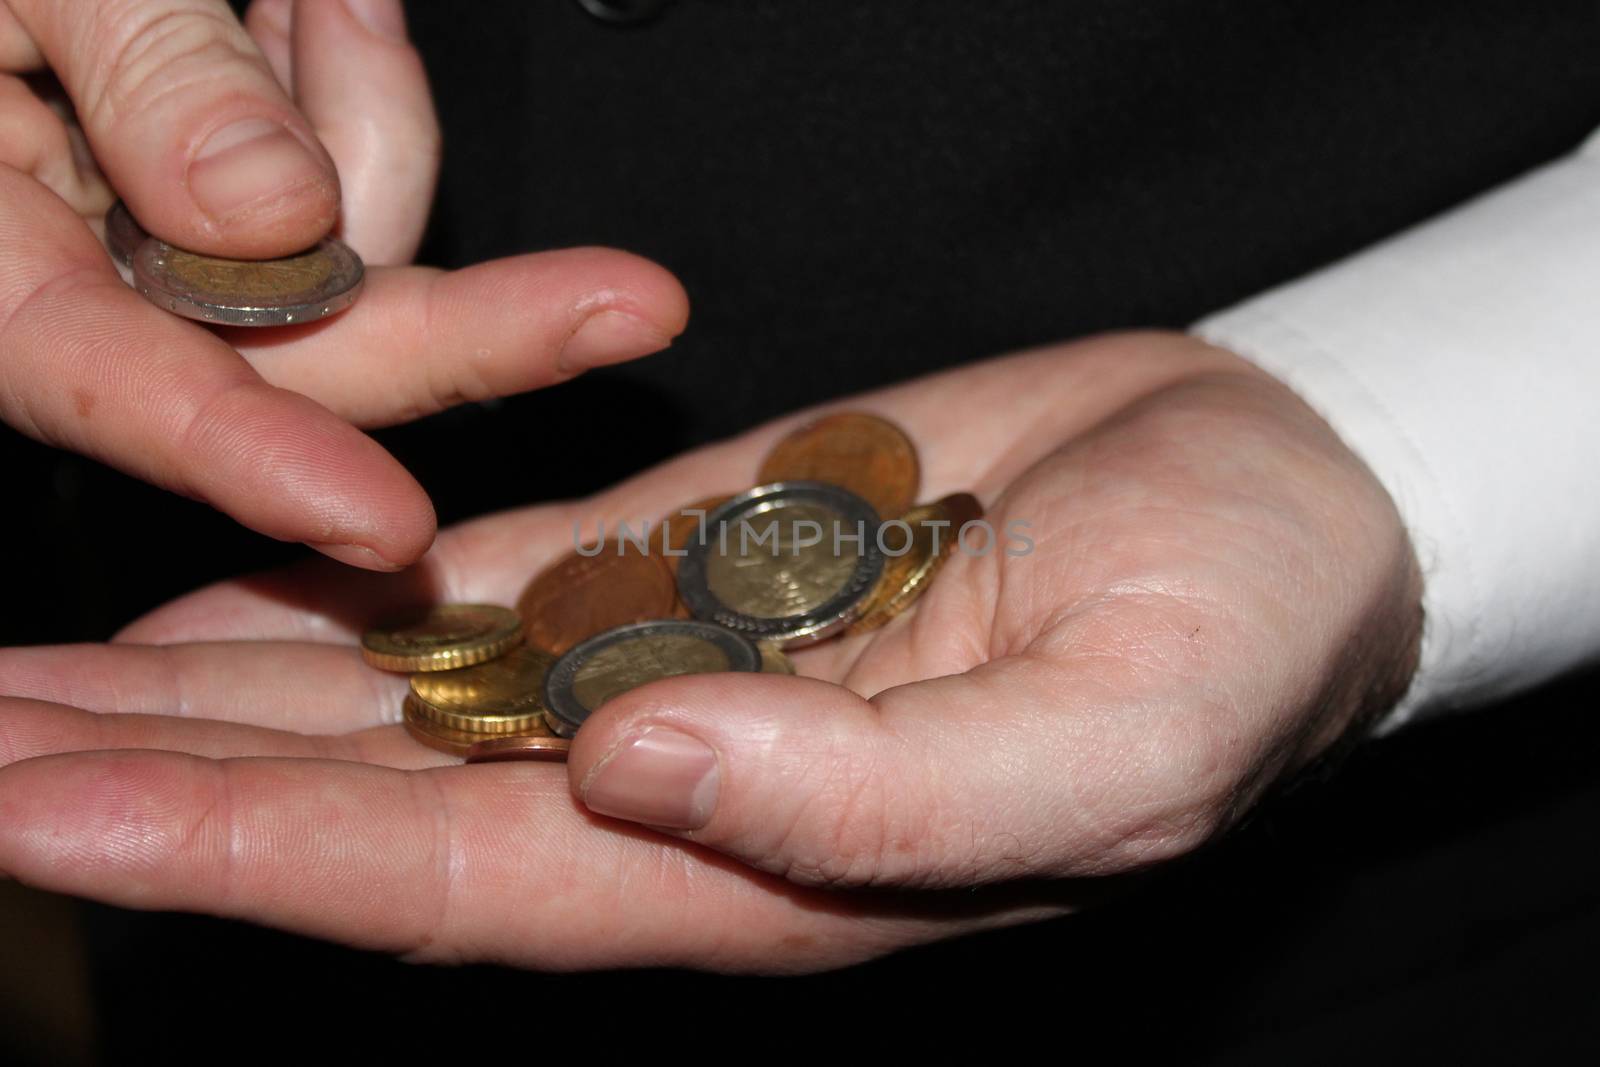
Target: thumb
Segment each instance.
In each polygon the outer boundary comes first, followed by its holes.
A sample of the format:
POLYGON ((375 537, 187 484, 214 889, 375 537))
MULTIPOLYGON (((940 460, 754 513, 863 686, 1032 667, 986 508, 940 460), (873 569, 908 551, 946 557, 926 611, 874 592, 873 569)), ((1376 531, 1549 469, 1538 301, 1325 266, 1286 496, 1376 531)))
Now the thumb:
POLYGON ((1038 657, 994 659, 967 672, 887 689, 870 701, 843 687, 807 678, 733 674, 687 676, 655 682, 610 701, 584 724, 569 755, 569 781, 590 811, 653 826, 807 886, 949 888, 1027 877, 1079 877, 1123 872, 1186 853, 1210 837, 1224 815, 1210 764, 1188 740, 1174 744, 1174 734, 1192 734, 1191 721, 1162 709, 1091 696, 1097 690, 1038 657))
POLYGON ((188 249, 216 255, 259 259, 286 254, 311 245, 331 229, 339 207, 339 184, 333 161, 277 82, 264 58, 222 0, 7 0, 70 94, 95 156, 136 217, 154 234, 188 249))
MULTIPOLYGON (((568 763, 570 779, 581 801, 595 813, 646 824, 736 856, 751 865, 805 884, 837 887, 876 885, 929 886, 968 882, 992 804, 985 800, 997 786, 994 763, 975 747, 959 722, 936 726, 932 719, 901 721, 848 689, 813 679, 763 675, 717 674, 667 679, 615 698, 590 718, 576 738, 568 763), (944 759, 951 752, 967 752, 966 761, 944 759)), ((907 687, 928 713, 968 684, 955 678, 907 687)), ((993 864, 994 878, 1018 874, 993 864)))

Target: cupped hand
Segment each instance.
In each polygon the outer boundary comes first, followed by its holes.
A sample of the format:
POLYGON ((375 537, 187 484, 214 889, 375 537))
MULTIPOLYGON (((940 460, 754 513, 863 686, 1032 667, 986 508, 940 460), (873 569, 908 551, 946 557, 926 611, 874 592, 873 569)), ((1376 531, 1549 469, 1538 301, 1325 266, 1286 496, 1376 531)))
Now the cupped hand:
POLYGON ((1180 335, 1128 333, 983 363, 838 404, 896 419, 922 450, 925 499, 967 488, 988 504, 991 524, 1024 532, 1032 551, 955 554, 909 613, 877 631, 797 652, 801 676, 709 675, 665 679, 612 700, 580 730, 568 764, 458 764, 413 742, 396 722, 405 681, 364 667, 353 644, 364 622, 421 599, 511 602, 532 572, 571 548, 574 527, 654 518, 695 499, 748 485, 764 452, 809 412, 680 458, 588 501, 494 515, 444 532, 423 565, 401 576, 342 571, 321 562, 207 588, 155 611, 110 646, 16 650, 1 657, 0 869, 33 884, 130 906, 215 912, 426 959, 490 959, 549 968, 677 963, 734 970, 791 971, 839 965, 921 941, 1062 912, 1114 875, 1157 865, 1214 839, 1267 791, 1358 731, 1402 694, 1415 662, 1421 584, 1410 545, 1387 494, 1326 425, 1288 390, 1234 356, 1180 335))
POLYGON ((406 470, 357 428, 399 423, 457 403, 549 385, 589 368, 657 351, 683 328, 685 295, 667 271, 619 251, 583 249, 516 257, 449 274, 406 267, 421 237, 437 170, 439 137, 422 63, 407 41, 400 0, 255 0, 242 27, 221 0, 0 0, 0 240, 9 251, 0 265, 0 418, 36 439, 87 454, 169 489, 204 500, 270 537, 302 541, 357 567, 396 569, 422 556, 436 532, 431 503, 406 470), (269 257, 304 249, 335 225, 374 268, 356 308, 321 323, 284 329, 211 331, 160 311, 123 284, 97 237, 116 188, 149 231, 185 248, 230 257, 269 257))

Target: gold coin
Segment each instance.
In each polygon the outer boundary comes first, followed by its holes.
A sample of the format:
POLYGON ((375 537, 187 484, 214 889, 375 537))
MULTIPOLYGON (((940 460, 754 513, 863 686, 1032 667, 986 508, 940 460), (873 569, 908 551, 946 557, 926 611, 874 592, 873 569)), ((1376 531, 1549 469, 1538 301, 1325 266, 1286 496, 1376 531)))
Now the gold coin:
POLYGON ((880 628, 905 611, 929 588, 944 562, 954 550, 961 525, 982 516, 982 507, 973 495, 963 493, 911 509, 899 518, 909 526, 909 532, 895 525, 885 530, 882 539, 887 549, 897 551, 904 546, 908 549, 899 555, 888 555, 883 575, 859 618, 846 630, 849 636, 880 628))
POLYGON ((810 481, 826 483, 848 489, 869 502, 881 517, 901 515, 913 504, 919 484, 920 470, 916 450, 906 433, 890 421, 865 413, 842 413, 825 416, 790 434, 776 445, 762 463, 757 477, 760 485, 786 481, 810 481))
POLYGON ((367 631, 362 638, 363 657, 369 664, 384 670, 403 672, 455 670, 492 659, 515 647, 522 639, 522 624, 516 613, 505 607, 479 604, 447 604, 440 605, 367 631))
POLYGON ((622 542, 586 546, 584 553, 574 552, 545 568, 529 582, 518 601, 518 611, 524 623, 529 643, 557 655, 590 637, 620 625, 672 616, 680 612, 674 575, 657 552, 641 552, 635 543, 622 542))
POLYGON ((794 663, 781 649, 770 643, 763 642, 758 644, 761 657, 761 672, 773 674, 793 675, 797 673, 794 663))
POLYGON ((543 713, 543 684, 554 657, 541 650, 523 646, 500 658, 456 671, 413 674, 408 705, 431 724, 479 735, 538 734, 545 732, 543 713))
POLYGON ((453 729, 430 721, 418 707, 413 697, 409 695, 404 704, 404 726, 414 739, 427 746, 456 757, 470 759, 479 746, 504 742, 526 742, 525 747, 540 746, 550 750, 554 759, 556 751, 564 754, 571 744, 564 739, 555 737, 541 722, 537 728, 542 732, 525 736, 507 735, 490 735, 472 731, 453 729))

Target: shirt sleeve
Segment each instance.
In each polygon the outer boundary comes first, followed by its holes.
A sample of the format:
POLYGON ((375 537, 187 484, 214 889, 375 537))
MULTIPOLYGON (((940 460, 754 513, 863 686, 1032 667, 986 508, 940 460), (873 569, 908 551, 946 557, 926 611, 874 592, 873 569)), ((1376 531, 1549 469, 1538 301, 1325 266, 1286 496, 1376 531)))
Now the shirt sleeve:
POLYGON ((1492 701, 1591 660, 1600 652, 1600 139, 1598 134, 1582 150, 1370 249, 1198 322, 1193 332, 1254 362, 1296 390, 1370 466, 1394 499, 1413 539, 1424 572, 1424 632, 1420 668, 1406 697, 1382 724, 1387 732, 1421 715, 1492 701))

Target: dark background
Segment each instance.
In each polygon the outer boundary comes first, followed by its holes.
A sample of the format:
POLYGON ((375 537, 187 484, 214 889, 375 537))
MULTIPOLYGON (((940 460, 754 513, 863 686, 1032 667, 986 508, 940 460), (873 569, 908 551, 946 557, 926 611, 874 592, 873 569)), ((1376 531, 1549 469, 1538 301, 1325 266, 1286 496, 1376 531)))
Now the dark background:
MULTIPOLYGON (((608 25, 569 0, 410 4, 413 28, 434 79, 446 135, 446 169, 423 260, 453 266, 537 248, 597 242, 638 250, 677 271, 695 303, 691 329, 670 352, 538 394, 459 410, 378 434, 432 492, 442 521, 597 488, 656 460, 804 404, 1022 346, 1123 326, 1175 326, 1369 243, 1567 151, 1600 122, 1600 6, 1593 3, 1031 0, 678 0, 647 25, 608 25), (512 475, 464 476, 458 456, 488 452, 526 457, 512 475)), ((60 1060, 64 1028, 81 1036, 70 1052, 110 1060, 323 1049, 327 1024, 367 1052, 647 1054, 948 1054, 970 1042, 1007 1055, 1042 1036, 1070 1057, 1089 1047, 1229 1063, 1397 1061, 1424 1054, 1457 1062, 1565 1062, 1600 1049, 1593 959, 1600 948, 1596 679, 1591 674, 1500 707, 1425 726, 1360 750, 1337 777, 1274 800, 1230 840, 1087 916, 938 946, 815 979, 741 980, 673 973, 548 977, 487 968, 427 969, 221 921, 24 900, 85 936, 29 965, 90 989, 85 1019, 0 1019, 0 1060, 60 1060)), ((207 511, 0 429, 13 611, 0 613, 6 644, 102 639, 149 607, 210 580, 300 557, 207 511)))

